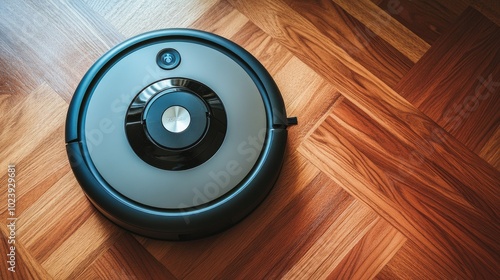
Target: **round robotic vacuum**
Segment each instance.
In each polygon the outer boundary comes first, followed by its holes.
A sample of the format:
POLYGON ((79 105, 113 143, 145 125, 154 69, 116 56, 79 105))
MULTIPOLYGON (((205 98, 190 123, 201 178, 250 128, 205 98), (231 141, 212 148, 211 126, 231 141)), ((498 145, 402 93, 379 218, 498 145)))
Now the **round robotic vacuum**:
POLYGON ((99 59, 88 71, 75 91, 66 119, 66 147, 72 170, 88 198, 98 210, 115 223, 135 233, 154 238, 177 240, 191 239, 213 234, 229 227, 247 216, 267 195, 277 179, 283 160, 287 138, 287 127, 296 123, 296 118, 288 118, 280 92, 270 75, 252 55, 231 41, 210 33, 187 29, 167 29, 146 33, 132 38, 113 48, 99 59))

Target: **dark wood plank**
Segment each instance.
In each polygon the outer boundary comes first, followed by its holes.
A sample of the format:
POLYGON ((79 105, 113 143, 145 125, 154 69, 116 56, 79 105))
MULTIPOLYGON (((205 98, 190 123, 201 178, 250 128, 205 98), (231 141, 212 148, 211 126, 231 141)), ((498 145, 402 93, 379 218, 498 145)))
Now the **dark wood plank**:
POLYGON ((479 154, 484 145, 493 135, 500 124, 500 28, 470 7, 460 18, 450 31, 441 38, 432 47, 400 82, 395 89, 404 97, 469 148, 479 154))
POLYGON ((472 3, 472 7, 473 7, 479 11, 489 19, 495 23, 499 26, 500 26, 500 2, 496 0, 477 0, 472 3))
POLYGON ((332 41, 337 43, 344 51, 381 80, 391 87, 396 85, 408 70, 413 66, 413 62, 352 16, 346 12, 334 2, 327 0, 312 2, 296 0, 287 0, 286 2, 298 13, 311 22, 317 29, 321 31, 332 41))
POLYGON ((382 0, 378 5, 387 11, 387 7, 394 7, 395 13, 389 13, 393 17, 421 38, 431 45, 447 30, 456 19, 459 14, 449 9, 439 1, 431 0, 420 0, 416 1, 408 0, 398 0, 397 2, 393 0, 382 0))

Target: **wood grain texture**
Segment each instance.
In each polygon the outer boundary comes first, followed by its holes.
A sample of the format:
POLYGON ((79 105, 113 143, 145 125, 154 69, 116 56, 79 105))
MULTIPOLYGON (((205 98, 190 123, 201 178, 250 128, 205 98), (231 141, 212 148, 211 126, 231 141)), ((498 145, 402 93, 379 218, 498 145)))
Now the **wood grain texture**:
POLYGON ((429 44, 415 34, 405 26, 394 19, 391 15, 400 13, 402 8, 397 2, 388 6, 384 9, 380 9, 373 3, 369 0, 354 1, 342 0, 335 0, 333 1, 365 25, 374 33, 393 46, 401 52, 412 61, 415 62, 426 52, 429 47, 429 44))
POLYGON ((471 6, 475 8, 475 9, 479 11, 490 20, 500 26, 500 2, 499 2, 495 0, 477 0, 473 2, 471 6))
POLYGON ((369 124, 370 119, 346 100, 343 105, 337 106, 334 111, 301 147, 300 151, 328 173, 333 179, 346 188, 355 196, 367 202, 392 224, 419 245, 420 249, 433 254, 433 261, 440 263, 444 267, 448 266, 447 278, 458 274, 462 277, 471 277, 488 273, 494 275, 498 260, 499 243, 495 237, 500 229, 496 221, 498 217, 498 195, 494 192, 489 193, 493 198, 484 198, 470 188, 480 184, 487 184, 493 190, 497 185, 497 177, 489 178, 476 178, 484 182, 476 182, 464 176, 461 183, 456 177, 444 171, 448 162, 439 162, 436 152, 427 156, 419 153, 418 158, 405 158, 419 148, 408 143, 400 146, 393 132, 381 130, 376 132, 369 124), (468 259, 461 259, 462 255, 467 255, 468 259))
POLYGON ((0 279, 400 279, 498 279, 500 263, 500 127, 499 123, 500 37, 498 1, 484 0, 389 1, 385 0, 343 1, 254 0, 166 1, 9 1, 0 1, 0 279), (145 31, 167 27, 188 27, 214 32, 243 46, 267 68, 281 90, 289 116, 298 116, 300 125, 289 128, 289 140, 282 173, 269 196, 251 215, 229 230, 203 239, 186 242, 169 242, 149 239, 129 233, 104 218, 89 202, 75 179, 67 160, 64 143, 64 123, 69 101, 77 84, 94 61, 107 50, 125 39, 145 31), (7 255, 11 233, 7 225, 7 164, 16 164, 16 273, 8 271, 7 255), (473 104, 475 95, 488 97, 473 104))
POLYGON ((310 277, 315 278, 324 278, 331 273, 345 256, 355 245, 359 243, 363 236, 373 227, 377 220, 377 216, 374 212, 359 201, 353 201, 334 222, 328 228, 317 242, 306 252, 286 274, 285 278, 301 279, 310 277), (352 223, 353 218, 358 223, 352 223))
POLYGON ((163 265, 150 254, 130 235, 123 234, 109 249, 98 257, 78 278, 83 279, 176 279, 163 265))
POLYGON ((500 27, 490 21, 474 9, 469 8, 460 17, 452 29, 437 42, 398 84, 394 89, 461 142, 478 154, 500 125, 500 71, 498 67, 500 60, 500 27))
POLYGON ((296 0, 290 0, 286 3, 296 11, 302 15, 314 25, 316 29, 324 33, 330 40, 335 42, 350 56, 388 85, 392 87, 400 80, 413 65, 412 61, 405 56, 375 33, 332 1, 325 0, 320 2, 316 5, 311 5, 307 2, 296 0))
POLYGON ((373 226, 342 260, 329 275, 328 278, 333 279, 369 279, 377 276, 382 269, 386 266, 388 261, 392 261, 393 255, 397 253, 406 242, 407 238, 400 232, 383 219, 378 219, 373 226))
MULTIPOLYGON (((429 1, 416 1, 406 0, 398 1, 384 0, 377 4, 380 8, 389 7, 393 7, 393 13, 389 13, 391 16, 429 44, 432 45, 448 28, 455 20, 462 11, 456 13, 451 10, 440 1, 431 0, 429 1)), ((456 7, 461 5, 454 0, 452 6, 456 7)), ((464 9, 469 5, 462 5, 464 9)))
POLYGON ((497 127, 496 132, 492 135, 488 141, 483 147, 479 154, 479 156, 486 160, 489 163, 498 170, 500 171, 500 127, 497 127))

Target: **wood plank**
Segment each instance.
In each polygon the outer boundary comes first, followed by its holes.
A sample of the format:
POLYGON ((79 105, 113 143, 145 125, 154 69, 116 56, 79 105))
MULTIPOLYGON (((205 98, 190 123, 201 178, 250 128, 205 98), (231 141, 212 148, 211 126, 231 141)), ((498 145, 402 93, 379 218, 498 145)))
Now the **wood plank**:
MULTIPOLYGON (((457 277, 452 276, 448 270, 442 266, 436 265, 428 251, 422 248, 410 240, 408 240, 394 256, 390 261, 380 272, 374 279, 457 279, 457 277)), ((471 279, 485 278, 484 275, 477 275, 474 277, 468 277, 471 279)), ((459 280, 462 277, 458 277, 459 280)))
POLYGON ((500 26, 500 2, 496 0, 475 0, 472 5, 475 9, 479 11, 484 15, 490 20, 500 26))
MULTIPOLYGON (((227 279, 241 279, 245 278, 270 279, 286 278, 286 273, 292 268, 292 264, 296 264, 310 248, 321 242, 321 238, 325 235, 332 222, 339 221, 354 225, 363 224, 350 232, 354 235, 361 234, 366 224, 360 222, 371 219, 359 216, 353 217, 344 215, 351 207, 353 200, 349 195, 336 185, 324 174, 319 174, 301 193, 291 201, 275 219, 273 223, 269 223, 265 230, 257 237, 253 244, 249 244, 238 258, 231 262, 218 278, 227 279), (254 258, 258 252, 268 252, 265 258, 254 258)), ((342 246, 349 246, 343 243, 337 250, 341 256, 344 251, 342 246)))
POLYGON ((26 79, 29 86, 46 83, 68 103, 79 80, 91 64, 105 51, 122 40, 123 36, 117 36, 114 32, 110 31, 109 26, 101 22, 91 13, 85 13, 83 18, 78 8, 82 6, 73 6, 67 3, 59 2, 47 2, 9 1, 1 4, 0 13, 2 13, 1 18, 6 20, 0 21, 0 30, 4 30, 0 44, 5 44, 0 49, 7 51, 5 57, 9 62, 7 69, 19 74, 16 80, 8 79, 8 87, 15 88, 26 79))
MULTIPOLYGON (((67 106, 63 99, 46 84, 42 84, 32 92, 25 94, 7 94, 5 99, 0 100, 0 117, 1 121, 0 140, 0 165, 5 166, 12 164, 16 164, 17 182, 21 187, 16 190, 16 197, 24 202, 16 206, 16 211, 18 215, 22 214, 26 208, 39 198, 42 194, 70 170, 66 162, 67 158, 65 150, 60 141, 64 138, 64 131, 63 124, 67 106), (28 130, 30 137, 25 136, 28 130)), ((0 217, 5 217, 7 205, 0 205, 0 217)), ((7 188, 0 188, 0 197, 6 197, 7 188)), ((4 183, 7 179, 7 173, 2 173, 0 179, 4 183)))
MULTIPOLYGON (((440 7, 445 9, 445 13, 451 13, 456 15, 460 14, 468 8, 474 0, 436 0, 432 1, 433 3, 428 2, 427 4, 428 0, 420 0, 415 3, 411 3, 411 5, 420 5, 421 8, 425 7, 429 5, 431 6, 435 13, 440 13, 440 7)), ((397 7, 399 5, 404 5, 409 2, 413 2, 415 1, 399 0, 391 2, 387 2, 388 6, 381 5, 385 0, 372 0, 372 2, 379 6, 383 9, 386 10, 393 7, 393 6, 397 7)))
POLYGON ((48 136, 56 130, 64 122, 67 105, 47 84, 42 84, 27 96, 19 98, 14 95, 10 95, 6 98, 1 100, 0 109, 0 117, 2 121, 0 133, 0 164, 5 167, 9 162, 15 163, 21 160, 32 152, 34 148, 44 141, 44 137, 48 136), (40 138, 31 139, 27 139, 25 135, 26 130, 35 135, 40 135, 40 138), (43 111, 43 118, 39 116, 43 111), (24 129, 16 129, 16 127, 21 127, 24 129))
POLYGON ((171 1, 166 3, 153 1, 139 1, 131 2, 124 0, 110 1, 104 2, 97 0, 85 0, 84 3, 97 12, 107 21, 111 23, 119 32, 127 37, 131 37, 147 31, 166 28, 172 28, 189 27, 197 18, 201 16, 213 6, 219 0, 209 0, 186 3, 171 1))
POLYGON ((251 22, 246 22, 248 23, 244 26, 233 36, 228 38, 243 47, 259 60, 259 61, 273 77, 290 60, 293 56, 285 47, 264 32, 254 24, 251 22))
POLYGON ((356 19, 330 0, 326 0, 317 2, 311 2, 296 0, 287 0, 286 3, 291 6, 294 10, 312 23, 319 30, 332 41, 337 43, 343 50, 355 60, 389 86, 394 86, 413 65, 414 63, 356 19))
POLYGON ((285 275, 284 278, 291 279, 302 279, 306 278, 323 279, 331 273, 345 257, 349 252, 376 223, 379 218, 373 211, 358 200, 354 200, 342 213, 327 229, 324 233, 295 264, 285 275))
MULTIPOLYGON (((369 0, 352 1, 344 0, 332 0, 337 4, 354 17, 366 26, 375 34, 390 44, 411 60, 414 63, 418 61, 423 54, 427 51, 430 46, 427 42, 416 35, 406 27, 393 18, 369 0)), ((391 6, 387 7, 391 14, 396 14, 401 11, 401 7, 397 4, 393 7, 391 2, 391 6)))
MULTIPOLYGON (((59 246, 41 264, 51 276, 57 279, 69 279, 74 278, 83 272, 95 259, 109 248, 120 235, 123 231, 118 229, 116 225, 112 224, 99 213, 94 213, 79 227, 59 246), (67 252, 74 252, 69 254, 67 252)), ((51 238, 57 238, 57 235, 52 235, 51 238)))
POLYGON ((78 275, 77 279, 177 279, 161 264, 151 255, 129 234, 122 234, 120 238, 105 252, 98 257, 82 274, 78 275))
POLYGON ((285 46, 325 79, 343 91, 342 93, 366 111, 370 111, 377 106, 382 112, 378 118, 381 124, 388 127, 395 116, 385 116, 386 107, 390 108, 398 106, 398 110, 402 110, 402 115, 416 110, 407 102, 353 59, 335 43, 325 36, 308 21, 281 1, 274 1, 273 3, 259 2, 252 4, 236 1, 230 2, 248 16, 255 23, 266 32, 285 46), (281 19, 280 15, 289 15, 281 19))
POLYGON ((189 23, 189 28, 200 29, 204 31, 211 32, 218 35, 226 38, 230 38, 237 35, 241 32, 244 27, 248 22, 248 18, 247 18, 231 6, 219 1, 210 8, 203 13, 203 16, 198 17, 196 21, 190 24, 189 23))
POLYGON ((302 62, 296 58, 292 58, 287 64, 283 65, 279 71, 273 76, 283 96, 286 106, 288 115, 297 117, 299 121, 299 125, 288 131, 290 139, 295 140, 288 142, 290 149, 295 150, 300 144, 310 129, 333 106, 338 101, 340 94, 335 87, 328 83, 310 68, 302 62), (323 98, 314 98, 320 96, 323 98), (307 80, 307 83, 302 82, 307 80))
POLYGON ((470 7, 460 18, 450 31, 437 41, 426 55, 411 69, 394 89, 475 153, 479 153, 500 125, 500 65, 500 28, 470 7))
POLYGON ((486 160, 489 163, 499 171, 500 171, 500 127, 498 127, 495 133, 491 136, 489 140, 483 147, 479 154, 479 156, 486 160))
POLYGON ((9 242, 11 234, 9 229, 2 222, 2 226, 0 229, 0 251, 2 254, 2 258, 4 258, 4 262, 0 268, 0 279, 18 279, 22 280, 29 279, 52 279, 52 278, 39 263, 31 256, 30 252, 17 238, 17 234, 11 235, 16 237, 14 244, 9 242), (12 266, 7 262, 11 261, 11 257, 6 254, 14 254, 16 259, 12 259, 14 265, 11 271, 8 269, 12 266), (15 246, 15 250, 11 250, 11 246, 15 246))
MULTIPOLYGON (((16 212, 21 215, 28 208, 32 205, 49 189, 66 175, 71 172, 71 168, 66 164, 67 156, 66 152, 61 145, 61 139, 64 138, 64 127, 60 126, 53 133, 46 137, 44 142, 35 147, 31 153, 16 163, 17 182, 21 187, 16 192, 16 197, 24 202, 16 205, 16 212), (52 164, 47 164, 49 162, 52 164)), ((5 208, 0 208, 2 215, 5 208)), ((0 180, 6 178, 1 176, 0 180)), ((1 191, 0 195, 4 195, 1 191)))
MULTIPOLYGON (((30 250, 32 255, 40 262, 44 261, 64 242, 73 235, 77 229, 94 213, 94 209, 86 198, 83 192, 77 183, 72 172, 68 172, 65 176, 58 181, 48 190, 42 195, 22 213, 17 215, 19 215, 20 225, 18 229, 19 239, 30 250), (58 198, 61 196, 66 199, 62 201, 58 198), (49 219, 44 219, 40 217, 52 217, 49 219), (54 235, 55 231, 59 234, 54 235)), ((25 202, 21 198, 19 202, 25 202)))
POLYGON ((385 267, 388 262, 392 262, 393 257, 405 243, 407 238, 386 221, 383 219, 378 219, 375 224, 352 249, 344 259, 335 268, 328 276, 329 279, 372 279, 385 267))
POLYGON ((398 13, 388 13, 395 19, 410 30, 419 37, 426 41, 431 46, 442 34, 446 32, 453 22, 457 19, 459 14, 467 7, 469 3, 462 3, 459 1, 454 1, 453 5, 455 10, 459 8, 463 9, 457 13, 439 1, 431 0, 421 0, 417 1, 407 0, 399 0, 396 2, 393 0, 383 0, 377 5, 381 8, 394 6, 394 3, 398 3, 397 8, 398 13))
POLYGON ((299 150, 322 170, 327 169, 331 177, 354 195, 367 203, 430 255, 434 263, 446 268, 449 276, 470 277, 477 275, 492 276, 497 275, 498 255, 500 244, 496 237, 500 229, 498 223, 498 207, 500 199, 496 192, 483 193, 476 189, 477 184, 487 185, 493 190, 498 186, 499 178, 498 173, 489 179, 477 178, 480 182, 449 172, 448 162, 439 159, 453 157, 445 150, 436 150, 431 154, 419 154, 422 159, 408 161, 405 156, 416 151, 422 151, 418 143, 404 143, 399 139, 406 136, 376 126, 371 118, 347 100, 335 108, 331 114, 299 150))

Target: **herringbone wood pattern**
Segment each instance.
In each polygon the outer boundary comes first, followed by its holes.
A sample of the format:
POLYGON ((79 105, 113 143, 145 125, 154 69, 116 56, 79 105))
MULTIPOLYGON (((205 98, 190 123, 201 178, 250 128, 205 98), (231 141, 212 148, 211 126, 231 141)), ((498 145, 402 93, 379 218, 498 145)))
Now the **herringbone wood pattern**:
POLYGON ((0 279, 268 279, 285 278, 308 279, 500 279, 500 125, 500 9, 498 1, 488 0, 358 0, 354 1, 334 0, 301 1, 297 0, 117 1, 25 1, 3 0, 0 4, 0 233, 0 279), (164 242, 133 235, 103 218, 89 202, 73 176, 66 157, 64 139, 65 115, 74 90, 85 72, 98 57, 113 46, 131 36, 150 30, 170 27, 188 27, 214 32, 241 45, 259 59, 275 79, 283 94, 289 115, 298 116, 300 125, 289 128, 289 142, 284 168, 275 188, 259 208, 235 227, 214 236, 189 242, 164 242), (15 273, 8 270, 9 237, 7 200, 8 164, 16 165, 16 206, 15 273))

